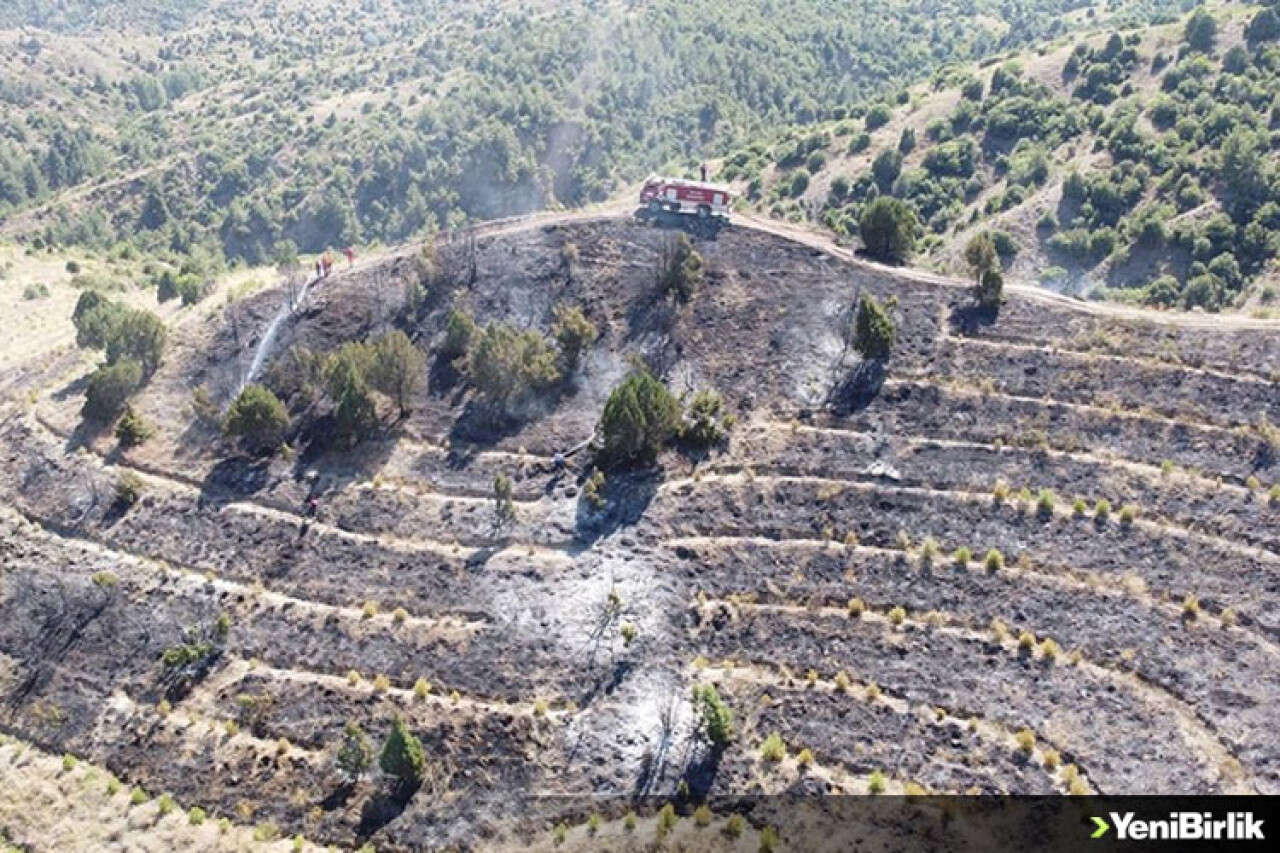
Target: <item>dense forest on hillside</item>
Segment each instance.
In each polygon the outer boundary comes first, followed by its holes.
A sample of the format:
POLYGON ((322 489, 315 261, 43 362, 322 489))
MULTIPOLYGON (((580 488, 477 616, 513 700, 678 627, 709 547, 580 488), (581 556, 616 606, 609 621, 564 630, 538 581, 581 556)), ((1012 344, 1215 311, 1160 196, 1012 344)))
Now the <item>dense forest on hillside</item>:
MULTIPOLYGON (((250 0, 198 3, 19 3, 0 14, 0 25, 54 27, 6 32, 12 50, 0 80, 0 212, 13 232, 45 243, 188 254, 195 250, 256 264, 293 251, 364 241, 392 242, 464 221, 602 200, 623 183, 670 162, 695 163, 787 124, 844 118, 864 103, 946 63, 962 62, 1089 26, 1101 16, 1084 0, 958 0, 881 3, 822 0, 715 2, 441 3, 250 0)), ((1143 21, 1166 5, 1136 0, 1110 4, 1111 19, 1143 21)))
MULTIPOLYGON (((862 117, 793 134, 776 146, 754 146, 729 156, 721 176, 742 183, 749 199, 777 217, 810 218, 849 238, 857 237, 861 212, 877 197, 888 194, 904 201, 916 220, 916 250, 958 270, 962 245, 978 231, 990 230, 1008 266, 1025 254, 1024 273, 1050 284, 1094 281, 1107 295, 1164 307, 1219 309, 1241 303, 1280 245, 1280 13, 1272 6, 1201 10, 1172 26, 1105 34, 985 69, 947 69, 935 75, 932 89, 908 104, 876 104, 862 117)), ((1278 295, 1272 282, 1259 289, 1258 301, 1270 305, 1278 295)))

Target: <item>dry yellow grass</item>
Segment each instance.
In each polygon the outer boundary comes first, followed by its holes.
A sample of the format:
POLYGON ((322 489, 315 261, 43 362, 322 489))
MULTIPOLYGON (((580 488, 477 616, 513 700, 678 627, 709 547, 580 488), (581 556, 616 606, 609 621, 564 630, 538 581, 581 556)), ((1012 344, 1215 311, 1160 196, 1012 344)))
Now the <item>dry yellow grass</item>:
MULTIPOLYGON (((65 853, 165 853, 174 849, 202 853, 239 853, 243 851, 282 853, 296 849, 291 839, 267 844, 255 841, 252 827, 231 825, 224 834, 212 820, 193 825, 187 811, 194 803, 182 803, 161 817, 159 798, 133 807, 126 789, 121 785, 114 794, 108 794, 110 773, 79 760, 71 770, 63 770, 64 760, 17 741, 7 740, 0 745, 0 821, 13 843, 36 850, 54 850, 65 853)), ((324 849, 304 842, 302 851, 316 851, 324 849)))

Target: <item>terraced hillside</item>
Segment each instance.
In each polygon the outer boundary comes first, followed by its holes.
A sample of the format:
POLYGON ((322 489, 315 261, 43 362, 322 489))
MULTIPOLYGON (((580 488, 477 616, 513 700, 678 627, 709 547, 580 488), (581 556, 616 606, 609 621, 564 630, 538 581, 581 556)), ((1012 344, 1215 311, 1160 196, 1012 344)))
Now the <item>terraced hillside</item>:
MULTIPOLYGON (((187 411, 197 386, 221 406, 230 401, 283 291, 262 291, 223 315, 176 327, 166 360, 133 405, 157 433, 130 450, 80 423, 85 361, 69 349, 46 353, 5 388, 0 477, 0 725, 24 740, 105 768, 126 783, 209 814, 330 845, 400 850, 590 843, 596 830, 620 849, 641 849, 664 824, 653 813, 668 798, 687 816, 704 796, 771 792, 1280 793, 1280 755, 1271 708, 1280 693, 1280 387, 1280 327, 1265 322, 1170 315, 1148 320, 1017 288, 996 317, 976 313, 958 283, 869 265, 777 234, 740 226, 695 241, 706 277, 686 305, 661 298, 654 276, 673 234, 628 218, 586 217, 505 222, 434 245, 429 268, 416 247, 342 272, 312 289, 305 309, 284 324, 275 353, 299 344, 321 352, 399 324, 429 358, 430 380, 406 419, 351 451, 300 445, 270 461, 238 455, 187 411), (650 469, 608 470, 601 508, 588 498, 586 450, 558 473, 553 458, 584 443, 634 354, 653 366, 674 392, 716 387, 737 419, 726 444, 700 455, 667 450, 650 469), (450 307, 462 304, 478 319, 546 330, 561 303, 578 304, 601 332, 572 378, 505 424, 479 417, 475 396, 442 355, 450 307), (344 785, 333 763, 347 722, 358 722, 379 745, 398 717, 423 741, 427 775, 408 802, 375 776, 344 785), (850 305, 866 291, 890 306, 899 340, 882 370, 846 350, 850 305), (710 750, 697 736, 688 696, 694 684, 714 684, 734 713, 736 736, 725 751, 710 750), (498 513, 493 495, 498 475, 512 479, 512 512, 498 513)), ((42 850, 38 809, 8 809, 0 831, 42 850)), ((740 845, 783 816, 757 802, 740 845)), ((0 751, 0 779, 16 778, 11 751, 0 751)), ((697 839, 696 821, 680 819, 676 837, 697 839)))

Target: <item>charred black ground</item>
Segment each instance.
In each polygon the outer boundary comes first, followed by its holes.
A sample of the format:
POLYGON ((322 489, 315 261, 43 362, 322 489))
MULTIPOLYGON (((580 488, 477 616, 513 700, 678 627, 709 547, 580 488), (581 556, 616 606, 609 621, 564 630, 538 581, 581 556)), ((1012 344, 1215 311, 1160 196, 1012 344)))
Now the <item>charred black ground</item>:
POLYGON ((401 312, 407 286, 423 275, 416 249, 329 279, 280 340, 323 350, 402 324, 431 359, 450 306, 462 302, 480 319, 546 330, 556 303, 578 304, 603 332, 572 381, 505 424, 482 416, 466 386, 440 362, 409 420, 352 453, 309 448, 269 463, 234 456, 182 412, 196 385, 228 400, 281 293, 270 291, 234 308, 232 317, 185 329, 139 406, 162 426, 159 439, 127 453, 77 431, 80 396, 73 359, 22 374, 37 403, 10 406, 3 428, 0 720, 22 738, 103 764, 129 782, 208 809, 343 846, 374 840, 379 850, 502 846, 586 815, 540 794, 610 795, 618 818, 629 796, 865 791, 876 773, 890 790, 1043 792, 1280 792, 1280 761, 1270 709, 1280 687, 1280 536, 1278 449, 1280 337, 1268 329, 1137 321, 1016 294, 996 317, 974 315, 963 288, 861 265, 775 235, 737 227, 695 240, 709 274, 689 305, 673 305, 655 291, 655 266, 670 232, 628 219, 505 225, 440 243, 449 269, 412 323, 401 312), (654 470, 609 473, 608 508, 597 512, 581 499, 584 452, 558 477, 550 457, 584 442, 633 354, 653 365, 675 392, 715 387, 740 419, 726 447, 699 458, 672 450, 654 470), (426 744, 431 779, 406 805, 373 781, 342 788, 331 766, 344 724, 356 719, 379 740, 399 715, 426 744), (851 305, 862 290, 893 303, 900 341, 883 371, 868 369, 842 343, 851 305), (695 682, 715 682, 736 713, 738 739, 717 757, 691 739, 687 695, 695 682), (231 625, 218 658, 182 685, 167 677, 161 654, 224 613, 231 625), (514 478, 516 519, 497 525, 491 495, 496 473, 514 478), (111 496, 123 471, 140 475, 142 500, 123 512, 111 496), (759 745, 776 731, 788 748, 782 763, 763 762, 759 745), (320 519, 307 524, 300 510, 310 493, 322 499, 320 519))

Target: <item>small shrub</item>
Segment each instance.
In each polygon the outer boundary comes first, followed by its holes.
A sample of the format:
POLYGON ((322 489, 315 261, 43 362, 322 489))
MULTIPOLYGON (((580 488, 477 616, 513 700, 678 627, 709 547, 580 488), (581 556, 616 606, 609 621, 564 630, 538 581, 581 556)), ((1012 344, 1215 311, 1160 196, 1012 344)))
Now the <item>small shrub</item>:
POLYGON ((678 819, 673 803, 667 803, 659 811, 657 815, 656 831, 659 838, 663 838, 676 826, 678 819))
POLYGON ((68 772, 72 770, 76 767, 77 763, 76 757, 68 753, 63 755, 62 760, 62 768, 64 772, 68 772))
POLYGON ((418 678, 415 682, 413 688, 414 695, 417 699, 422 700, 426 698, 430 695, 432 688, 430 682, 423 678, 418 678))
POLYGON ((735 813, 730 815, 727 819, 724 826, 723 831, 726 836, 733 839, 739 838, 745 827, 745 819, 740 815, 735 813))
POLYGON ((602 819, 600 813, 594 812, 589 815, 587 823, 588 830, 592 836, 598 834, 602 824, 602 819))
POLYGON ((267 453, 275 450, 281 445, 290 426, 290 418, 284 405, 273 392, 261 385, 248 385, 231 404, 223 425, 223 434, 240 440, 247 449, 255 453, 267 453))
POLYGON ((564 373, 570 373, 576 369, 580 361, 582 353, 598 339, 599 333, 597 328, 580 309, 574 306, 558 305, 553 310, 554 318, 551 330, 551 334, 559 346, 564 373))
POLYGON ((141 445, 151 437, 154 431, 146 421, 134 410, 132 406, 126 403, 123 413, 117 423, 114 432, 115 436, 123 448, 131 448, 141 445))
POLYGON ((782 761, 786 756, 786 746, 779 733, 773 731, 765 738, 760 747, 760 755, 763 760, 770 763, 777 763, 782 761))
POLYGON ((514 487, 511 478, 504 474, 500 473, 494 476, 493 487, 495 510, 500 519, 511 519, 515 516, 514 493, 514 487))
POLYGON ((462 308, 456 306, 451 311, 446 323, 445 337, 439 348, 440 354, 449 360, 455 360, 466 354, 477 332, 477 326, 469 312, 462 308))
POLYGON ((658 289, 662 293, 684 303, 691 299, 704 277, 704 261, 686 234, 680 233, 676 240, 667 243, 663 247, 657 274, 658 289))
POLYGON ((594 510, 601 510, 606 504, 606 499, 603 494, 606 481, 605 473, 597 468, 585 483, 583 489, 583 497, 594 510))
POLYGON ((890 315, 873 295, 865 291, 860 294, 855 317, 853 343, 854 348, 867 360, 884 360, 889 358, 896 339, 896 327, 890 315))
POLYGON ((1087 503, 1083 498, 1076 498, 1073 503, 1073 515, 1078 518, 1084 517, 1087 513, 1088 508, 1087 503))
POLYGON ((1098 500, 1095 504, 1094 513, 1095 520, 1105 523, 1109 519, 1111 511, 1111 504, 1107 499, 1103 498, 1098 500))
POLYGON ((704 828, 710 825, 712 818, 712 813, 709 807, 705 803, 696 808, 693 814, 693 818, 696 825, 704 828))
POLYGON ((254 840, 259 843, 270 843, 279 839, 281 834, 279 827, 271 821, 255 826, 252 836, 254 840))
POLYGON ((157 801, 158 814, 162 817, 172 813, 176 807, 173 797, 168 793, 162 793, 157 801))
POLYGON ((1029 652, 1036 646, 1036 638, 1033 632, 1025 630, 1020 633, 1018 641, 1019 648, 1024 651, 1029 652))
POLYGON ((905 263, 915 247, 915 236, 916 218, 911 208, 901 200, 888 196, 880 196, 865 207, 859 221, 859 234, 867 254, 873 259, 884 263, 898 265, 905 263))
POLYGON ((191 826, 200 826, 204 824, 207 818, 206 812, 201 808, 197 806, 193 806, 188 813, 188 821, 191 826))
POLYGON ((870 775, 868 779, 868 793, 874 795, 879 795, 884 793, 887 787, 884 775, 881 771, 875 770, 870 775))
POLYGON ((839 692, 847 692, 851 684, 850 678, 842 671, 836 674, 834 681, 835 689, 839 692))
POLYGON ((716 748, 724 748, 732 741, 735 735, 733 713, 713 685, 695 685, 692 696, 694 715, 698 731, 716 748))
POLYGON ((352 721, 345 726, 343 739, 335 758, 335 764, 346 779, 352 783, 358 782, 371 766, 374 758, 374 745, 359 723, 352 721))
POLYGON ((1002 481, 998 481, 993 489, 993 500, 997 503, 1002 503, 1007 500, 1009 493, 1009 486, 1002 481))
POLYGON ((567 838, 568 828, 567 824, 562 822, 553 827, 553 841, 558 846, 564 844, 567 838))
POLYGON ((704 389, 695 393, 685 407, 681 436, 686 441, 697 446, 706 447, 718 444, 724 440, 728 429, 732 424, 731 416, 725 414, 722 396, 712 389, 704 389))
POLYGON ((361 614, 363 619, 373 619, 378 613, 380 608, 378 602, 372 600, 368 600, 362 605, 361 614))
POLYGON ((383 694, 389 691, 391 687, 391 683, 389 677, 384 674, 380 674, 374 677, 372 685, 373 692, 379 694, 383 694))
POLYGON ((369 383, 376 389, 396 403, 401 419, 411 414, 413 399, 425 376, 425 356, 403 331, 393 330, 371 341, 372 359, 368 375, 369 383))
POLYGON ((847 606, 848 612, 851 618, 860 618, 864 613, 866 608, 864 602, 859 598, 855 597, 850 599, 847 606))
POLYGON ((118 478, 115 489, 115 501, 118 506, 126 509, 135 505, 141 497, 143 490, 143 484, 139 476, 130 471, 126 471, 118 478))
POLYGON ((777 831, 773 826, 767 826, 760 832, 759 843, 759 849, 760 853, 773 853, 779 848, 780 840, 777 831))
POLYGON ((123 359, 113 364, 106 364, 96 369, 89 377, 82 414, 87 420, 106 425, 123 412, 129 397, 141 384, 143 375, 141 366, 133 359, 123 359))
POLYGON ((130 793, 130 804, 133 806, 139 806, 147 802, 149 798, 146 792, 141 787, 134 787, 130 793))
POLYGON ((904 607, 900 606, 896 606, 888 612, 888 619, 893 625, 898 626, 904 622, 906 617, 906 611, 904 607))
POLYGON ((973 560, 973 556, 971 551, 968 547, 960 546, 954 553, 953 558, 956 565, 962 568, 966 568, 973 560))
POLYGON ((797 754, 797 763, 802 768, 809 768, 814 762, 814 757, 810 749, 804 748, 797 754))
POLYGON ((1060 754, 1054 749, 1049 749, 1044 752, 1043 759, 1043 766, 1047 769, 1051 771, 1058 767, 1061 762, 1060 754))
POLYGON ((638 822, 638 818, 634 811, 628 811, 624 817, 623 823, 625 831, 632 832, 636 829, 638 822))
POLYGON ((1017 733, 1015 737, 1018 748, 1022 753, 1029 755, 1035 750, 1036 740, 1034 733, 1029 730, 1024 728, 1017 733))
POLYGON ((601 441, 596 458, 601 467, 640 460, 654 459, 659 451, 680 429, 681 413, 679 404, 662 383, 646 370, 639 370, 630 374, 611 394, 603 410, 598 429, 601 441))
POLYGON ((1189 621, 1193 621, 1199 617, 1200 611, 1200 605, 1198 597, 1193 594, 1187 594, 1182 603, 1182 612, 1183 618, 1189 621))
POLYGON ((634 641, 637 635, 637 630, 634 624, 630 622, 624 622, 619 629, 625 645, 630 646, 634 641))
POLYGON ((425 775, 426 759, 421 743, 408 729, 402 720, 396 719, 380 754, 379 765, 384 772, 394 777, 403 785, 415 786, 420 784, 425 775))
POLYGON ((992 548, 987 553, 984 561, 984 565, 987 571, 992 572, 1001 571, 1004 567, 1004 558, 999 550, 992 548))
POLYGON ((1054 512, 1055 498, 1054 493, 1048 489, 1040 489, 1037 500, 1037 514, 1040 518, 1045 519, 1051 518, 1054 512))
POLYGON ((1127 504, 1121 507, 1119 514, 1119 519, 1122 526, 1131 526, 1134 522, 1138 513, 1134 506, 1127 504))

